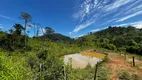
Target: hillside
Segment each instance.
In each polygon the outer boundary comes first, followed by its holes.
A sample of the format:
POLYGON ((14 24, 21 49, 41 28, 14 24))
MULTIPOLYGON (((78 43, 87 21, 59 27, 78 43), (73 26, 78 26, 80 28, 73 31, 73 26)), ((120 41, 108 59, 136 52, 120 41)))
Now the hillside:
POLYGON ((94 33, 90 33, 90 34, 79 38, 86 41, 88 41, 88 44, 86 45, 89 45, 89 43, 94 43, 101 47, 112 50, 123 51, 124 51, 137 54, 142 55, 141 52, 142 54, 142 30, 131 26, 125 27, 110 27, 112 26, 108 27, 108 28, 94 33))
POLYGON ((54 33, 52 34, 40 36, 43 38, 47 38, 51 40, 57 42, 55 41, 60 41, 69 42, 73 40, 69 37, 64 35, 63 35, 59 33, 54 33))
POLYGON ((39 80, 64 80, 66 77, 66 80, 80 80, 84 79, 86 80, 90 80, 94 79, 94 74, 96 67, 91 67, 91 61, 94 66, 96 63, 94 59, 95 57, 97 61, 102 61, 99 65, 97 75, 97 79, 102 80, 106 79, 104 80, 115 79, 113 80, 122 79, 126 79, 131 80, 130 78, 134 79, 141 80, 140 77, 142 75, 141 66, 141 59, 139 59, 139 57, 141 58, 141 48, 142 36, 141 38, 142 33, 141 29, 137 29, 133 27, 129 26, 130 27, 110 27, 106 29, 93 33, 91 33, 82 37, 74 39, 71 38, 55 32, 52 28, 46 27, 45 32, 43 36, 35 36, 32 38, 28 36, 28 33, 26 36, 23 34, 24 30, 24 27, 20 24, 17 24, 13 25, 13 29, 8 32, 0 31, 0 80, 32 80, 30 79, 39 80), (76 52, 79 57, 73 56, 75 64, 76 65, 80 65, 84 64, 84 68, 82 69, 78 68, 74 68, 73 69, 71 65, 66 65, 63 59, 65 55, 75 54, 76 52), (131 59, 132 56, 136 56, 136 68, 131 65, 132 60, 131 59), (127 54, 127 58, 125 61, 124 58, 124 53, 128 52, 127 54), (130 53, 136 53, 131 56, 130 55, 132 54, 128 54, 130 53), (87 59, 90 63, 86 63, 87 59), (108 56, 109 57, 105 57, 103 56, 108 56), (110 52, 114 52, 113 54, 110 52))

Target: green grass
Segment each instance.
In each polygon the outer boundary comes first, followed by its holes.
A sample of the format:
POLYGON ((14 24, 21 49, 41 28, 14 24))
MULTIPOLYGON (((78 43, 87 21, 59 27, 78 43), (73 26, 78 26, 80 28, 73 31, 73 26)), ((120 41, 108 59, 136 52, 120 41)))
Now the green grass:
POLYGON ((120 72, 119 75, 119 80, 141 80, 141 79, 138 75, 134 74, 130 74, 127 72, 120 72))

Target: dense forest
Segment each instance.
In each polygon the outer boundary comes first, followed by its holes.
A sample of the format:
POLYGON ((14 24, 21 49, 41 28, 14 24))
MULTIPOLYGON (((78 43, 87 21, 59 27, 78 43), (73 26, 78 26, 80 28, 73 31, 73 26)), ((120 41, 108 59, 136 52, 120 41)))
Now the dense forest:
MULTIPOLYGON (((122 52, 127 52, 142 55, 142 29, 138 29, 132 26, 125 27, 111 26, 106 29, 96 32, 93 33, 91 32, 88 34, 81 37, 75 38, 71 38, 55 32, 52 28, 48 27, 45 28, 45 32, 40 36, 38 36, 38 30, 36 35, 32 37, 29 37, 26 30, 29 25, 26 25, 31 22, 31 17, 32 16, 27 13, 22 12, 20 18, 24 21, 25 25, 23 26, 22 24, 16 23, 13 26, 13 28, 6 32, 0 30, 0 80, 92 80, 94 77, 94 68, 89 67, 89 66, 85 69, 72 69, 69 65, 65 65, 63 61, 62 56, 79 52, 85 50, 94 49, 98 49, 102 48, 108 50, 122 52)), ((107 73, 108 72, 106 68, 102 64, 100 67, 100 71, 98 74, 99 77, 98 80, 105 80, 109 79, 107 73)))
POLYGON ((112 50, 123 51, 124 51, 137 54, 142 55, 141 52, 142 54, 141 50, 142 52, 142 29, 138 29, 132 26, 120 27, 122 26, 115 26, 113 27, 109 26, 108 28, 94 33, 89 33, 91 34, 82 37, 79 39, 86 40, 88 43, 89 46, 89 40, 91 45, 91 43, 93 43, 99 46, 100 47, 112 50))

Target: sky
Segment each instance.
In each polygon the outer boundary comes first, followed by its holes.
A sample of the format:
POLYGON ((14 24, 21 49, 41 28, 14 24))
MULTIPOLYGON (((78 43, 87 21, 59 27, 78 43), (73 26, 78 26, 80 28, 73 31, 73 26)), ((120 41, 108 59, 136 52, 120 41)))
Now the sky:
MULTIPOLYGON (((55 32, 60 33, 73 38, 81 36, 89 33, 90 32, 95 32, 106 28, 109 26, 126 26, 131 25, 137 28, 142 28, 142 0, 0 0, 0 28, 5 31, 7 31, 12 28, 12 26, 16 23, 24 24, 24 21, 20 19, 19 18, 21 12, 25 12, 29 13, 32 17, 32 21, 28 24, 38 23, 42 26, 43 30, 47 26, 52 28, 55 32)), ((34 35, 33 28, 28 28, 29 32, 30 31, 29 35, 32 36, 34 35)), ((40 34, 42 35, 41 31, 40 34)))

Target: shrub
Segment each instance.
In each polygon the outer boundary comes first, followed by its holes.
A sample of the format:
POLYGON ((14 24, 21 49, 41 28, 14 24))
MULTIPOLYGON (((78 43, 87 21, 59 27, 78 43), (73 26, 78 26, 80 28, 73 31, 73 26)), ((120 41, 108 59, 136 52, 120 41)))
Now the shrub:
POLYGON ((112 44, 104 43, 99 44, 101 45, 101 47, 111 50, 116 50, 116 46, 112 44))
POLYGON ((138 75, 134 74, 131 76, 131 80, 141 80, 141 79, 138 75))
POLYGON ((16 56, 9 56, 4 53, 1 52, 0 55, 1 55, 0 58, 0 80, 30 80, 31 78, 31 72, 29 68, 27 67, 28 65, 26 59, 24 57, 16 56))
POLYGON ((134 46, 129 46, 131 47, 127 47, 126 50, 127 52, 132 53, 137 53, 138 51, 138 47, 134 46))
POLYGON ((129 73, 125 72, 121 72, 120 74, 119 72, 119 80, 130 80, 131 78, 129 73))

